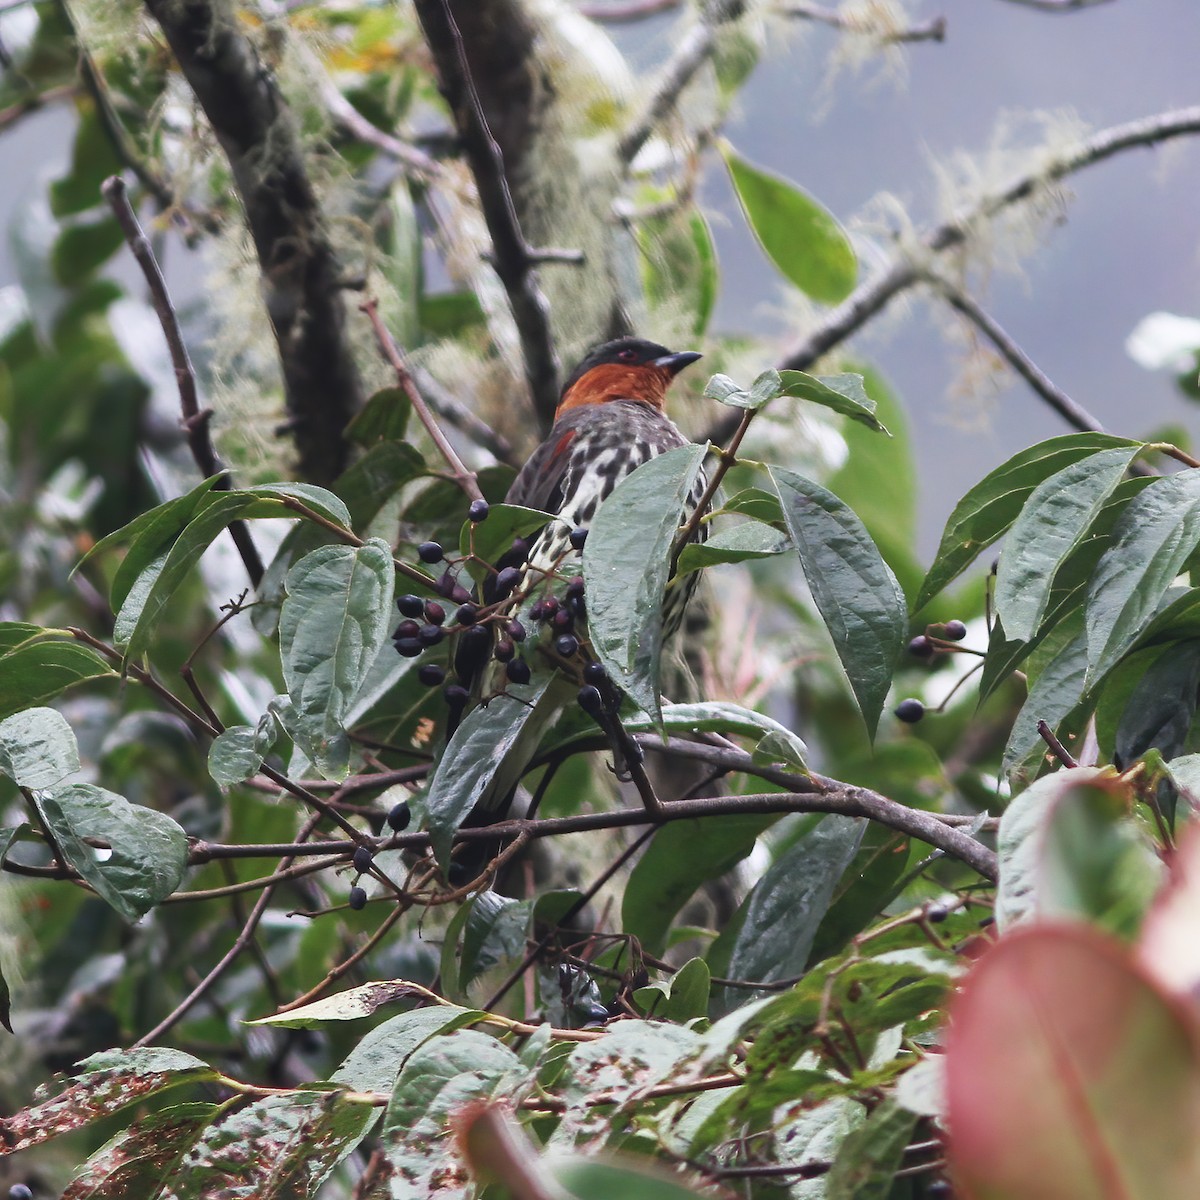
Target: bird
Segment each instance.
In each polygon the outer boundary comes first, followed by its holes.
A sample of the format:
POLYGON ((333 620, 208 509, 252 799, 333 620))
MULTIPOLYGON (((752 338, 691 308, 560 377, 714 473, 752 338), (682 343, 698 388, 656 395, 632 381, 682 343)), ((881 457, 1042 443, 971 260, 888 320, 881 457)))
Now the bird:
MULTIPOLYGON (((551 639, 559 658, 558 676, 535 703, 536 712, 523 726, 519 745, 512 746, 483 790, 463 826, 478 827, 502 820, 511 803, 513 792, 534 752, 573 694, 584 702, 580 684, 588 675, 585 605, 580 574, 587 529, 601 504, 624 478, 644 463, 669 450, 690 444, 665 411, 668 390, 679 372, 703 356, 695 351, 672 351, 659 343, 636 337, 621 337, 593 347, 565 379, 550 431, 517 474, 505 497, 505 502, 551 514, 552 518, 530 541, 518 540, 511 555, 495 564, 497 570, 484 585, 482 599, 488 609, 500 604, 498 628, 523 611, 564 631, 571 653, 562 654, 560 639, 551 639), (529 608, 530 597, 546 596, 529 608)), ((505 687, 505 680, 521 685, 530 679, 525 657, 513 657, 511 641, 503 653, 504 668, 485 670, 494 651, 500 660, 500 643, 477 627, 461 640, 454 662, 462 701, 470 688, 481 706, 505 687)), ((603 707, 592 713, 609 739, 618 776, 622 778, 628 756, 641 753, 621 727, 616 712, 621 696, 606 684, 603 707)), ((662 615, 664 640, 677 631, 699 574, 693 572, 665 592, 662 615)), ((685 514, 694 513, 707 487, 701 470, 689 496, 685 514)), ((692 536, 703 539, 707 528, 701 523, 692 536)), ((456 729, 447 746, 446 757, 453 753, 456 729)))
MULTIPOLYGON (((665 412, 666 394, 677 373, 703 356, 695 351, 672 352, 658 343, 628 336, 595 346, 566 378, 550 432, 530 457, 509 488, 504 501, 556 515, 531 547, 526 565, 534 570, 573 574, 570 568, 581 560, 581 546, 571 544, 571 533, 587 528, 600 504, 623 478, 658 454, 689 443, 665 412)), ((669 592, 664 605, 664 636, 676 632, 696 578, 689 576, 690 584, 669 592)), ((702 472, 697 480, 689 508, 696 507, 707 483, 702 472)))

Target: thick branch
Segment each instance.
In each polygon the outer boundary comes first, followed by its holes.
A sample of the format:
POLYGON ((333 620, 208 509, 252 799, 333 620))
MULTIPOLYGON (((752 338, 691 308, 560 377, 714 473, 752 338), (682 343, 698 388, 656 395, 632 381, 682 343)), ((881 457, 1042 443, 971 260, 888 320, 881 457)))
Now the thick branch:
POLYGON ((338 266, 306 166, 295 123, 278 88, 240 28, 229 0, 145 0, 147 8, 158 22, 229 161, 259 259, 265 303, 279 349, 292 432, 299 452, 301 473, 311 481, 328 484, 342 472, 348 459, 344 428, 362 400, 362 386, 347 337, 338 266))
POLYGON ((520 145, 527 137, 531 86, 524 69, 532 54, 533 33, 516 3, 498 0, 415 0, 416 11, 437 67, 441 91, 451 111, 475 182, 492 245, 494 269, 505 289, 521 343, 527 381, 537 415, 547 424, 558 403, 558 364, 550 327, 548 307, 538 283, 534 255, 521 230, 507 173, 513 169, 500 146, 520 145), (486 112, 502 115, 511 128, 494 136, 486 112), (509 95, 490 95, 486 107, 476 82, 500 94, 508 86, 509 95))

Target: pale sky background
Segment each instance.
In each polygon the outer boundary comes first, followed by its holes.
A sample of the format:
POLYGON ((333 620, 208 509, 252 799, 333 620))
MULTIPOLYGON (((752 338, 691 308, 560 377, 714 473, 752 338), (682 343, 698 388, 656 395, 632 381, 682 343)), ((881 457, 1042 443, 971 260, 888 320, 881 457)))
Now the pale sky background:
MULTIPOLYGON (((746 87, 728 134, 742 154, 799 182, 844 220, 882 189, 897 194, 920 225, 936 218, 930 157, 987 146, 999 111, 1070 108, 1095 129, 1200 101, 1200 0, 1118 0, 1074 13, 1047 14, 1003 0, 925 0, 916 17, 946 16, 948 40, 907 47, 908 81, 894 87, 870 63, 861 77, 841 76, 828 107, 823 87, 828 51, 837 35, 821 27, 808 28, 797 46, 769 55, 746 87)), ((1184 424, 1200 442, 1200 409, 1180 396, 1167 374, 1149 374, 1127 358, 1124 340, 1143 315, 1162 309, 1200 318, 1200 136, 1161 150, 1133 151, 1074 176, 1067 218, 1025 262, 1025 280, 996 276, 986 297, 989 309, 1054 381, 1115 432, 1137 436, 1169 423, 1184 424)), ((956 373, 955 353, 921 305, 907 319, 886 321, 884 331, 859 343, 859 351, 877 363, 907 404, 917 438, 922 556, 928 560, 953 500, 1004 458, 1036 440, 1067 430, 1021 383, 999 396, 986 428, 956 428, 947 391, 956 373)), ((723 173, 717 168, 706 178, 703 198, 731 216, 714 222, 723 285, 714 326, 723 332, 754 327, 775 332, 787 344, 776 292, 763 284, 772 272, 737 214, 723 173)), ((6 227, 21 198, 63 169, 69 152, 71 117, 62 109, 27 117, 3 137, 4 171, 0 179, 0 224, 6 227)), ((661 18, 615 30, 620 43, 648 68, 670 53, 672 19, 661 18)), ((7 240, 0 248, 0 286, 14 278, 7 240)))

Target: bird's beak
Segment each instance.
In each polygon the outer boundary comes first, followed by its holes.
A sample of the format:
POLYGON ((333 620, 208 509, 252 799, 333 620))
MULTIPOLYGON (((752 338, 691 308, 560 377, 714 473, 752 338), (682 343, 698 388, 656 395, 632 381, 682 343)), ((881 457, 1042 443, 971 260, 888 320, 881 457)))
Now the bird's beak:
POLYGON ((702 357, 702 353, 690 351, 669 354, 653 360, 651 365, 669 371, 671 375, 675 375, 684 368, 702 357))

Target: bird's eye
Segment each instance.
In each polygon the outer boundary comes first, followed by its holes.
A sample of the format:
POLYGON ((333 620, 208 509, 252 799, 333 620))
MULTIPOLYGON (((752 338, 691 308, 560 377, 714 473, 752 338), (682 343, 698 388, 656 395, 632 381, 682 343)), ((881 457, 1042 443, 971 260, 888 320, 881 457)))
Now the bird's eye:
POLYGON ((630 348, 620 350, 617 357, 620 361, 628 363, 636 361, 637 357, 636 351, 630 348))

